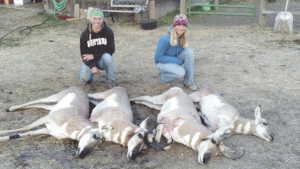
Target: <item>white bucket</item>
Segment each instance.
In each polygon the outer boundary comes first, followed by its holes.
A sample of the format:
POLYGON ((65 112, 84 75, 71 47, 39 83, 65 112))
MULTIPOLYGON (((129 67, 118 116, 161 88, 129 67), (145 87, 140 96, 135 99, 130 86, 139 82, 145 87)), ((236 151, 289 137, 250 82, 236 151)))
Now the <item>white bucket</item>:
POLYGON ((14 4, 17 5, 21 5, 31 3, 31 0, 14 0, 14 4))

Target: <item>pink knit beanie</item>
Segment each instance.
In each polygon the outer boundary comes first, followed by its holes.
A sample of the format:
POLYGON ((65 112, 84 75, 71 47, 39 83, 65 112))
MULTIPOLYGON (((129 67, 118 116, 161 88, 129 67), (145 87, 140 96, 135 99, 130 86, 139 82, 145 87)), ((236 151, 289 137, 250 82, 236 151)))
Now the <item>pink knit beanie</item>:
POLYGON ((173 25, 173 27, 177 25, 183 25, 187 26, 188 23, 187 16, 183 14, 177 14, 175 17, 173 25))

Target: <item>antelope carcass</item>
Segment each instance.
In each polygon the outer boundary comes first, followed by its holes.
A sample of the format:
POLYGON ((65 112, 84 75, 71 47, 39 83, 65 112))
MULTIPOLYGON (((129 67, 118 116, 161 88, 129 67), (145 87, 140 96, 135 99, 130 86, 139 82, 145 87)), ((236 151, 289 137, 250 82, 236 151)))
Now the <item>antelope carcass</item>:
POLYGON ((107 125, 111 126, 115 129, 102 134, 104 135, 105 140, 117 143, 129 148, 128 149, 127 156, 130 160, 134 160, 141 151, 143 149, 149 146, 155 147, 156 148, 163 149, 163 145, 153 142, 154 136, 151 131, 152 130, 147 130, 147 118, 138 126, 133 123, 133 115, 128 97, 126 91, 121 87, 116 87, 107 91, 100 93, 89 94, 88 97, 93 100, 96 106, 93 110, 90 119, 91 122, 97 122, 99 127, 107 125))
POLYGON ((213 131, 224 128, 228 128, 227 133, 252 134, 257 136, 269 142, 273 140, 273 136, 269 127, 266 120, 261 117, 260 106, 257 106, 254 113, 255 115, 255 120, 252 120, 240 117, 239 113, 236 108, 229 103, 222 97, 218 94, 214 92, 211 88, 204 88, 193 93, 189 95, 189 96, 194 103, 197 103, 201 111, 199 113, 204 120, 207 124, 209 129, 213 131))
POLYGON ((198 113, 193 103, 185 92, 181 89, 177 87, 174 87, 160 95, 151 97, 152 96, 144 96, 133 99, 131 101, 149 106, 153 108, 161 109, 158 115, 157 120, 158 123, 164 123, 164 125, 157 125, 156 132, 155 141, 158 142, 160 141, 162 135, 166 137, 168 144, 173 140, 176 142, 183 144, 193 149, 198 151, 198 159, 199 163, 204 164, 208 162, 213 156, 221 155, 221 154, 229 158, 234 159, 240 158, 244 154, 244 150, 237 151, 230 149, 224 145, 222 140, 224 139, 223 134, 227 129, 218 130, 214 133, 201 124, 201 121, 198 113))
POLYGON ((78 146, 76 153, 80 158, 84 158, 94 147, 101 144, 103 138, 102 133, 105 131, 112 130, 111 126, 104 126, 100 130, 96 127, 88 120, 89 114, 89 100, 87 94, 79 88, 75 87, 71 87, 63 91, 45 98, 40 99, 26 103, 21 105, 9 107, 7 110, 7 112, 15 111, 20 109, 29 108, 40 108, 50 110, 49 114, 29 125, 19 129, 0 131, 0 135, 8 134, 14 132, 27 131, 29 132, 22 133, 9 136, 0 137, 0 141, 4 141, 20 137, 30 136, 43 134, 47 135, 51 135, 59 139, 65 139, 65 138, 79 141, 78 146), (34 128, 44 124, 47 126, 37 130, 32 131, 28 131, 34 128))

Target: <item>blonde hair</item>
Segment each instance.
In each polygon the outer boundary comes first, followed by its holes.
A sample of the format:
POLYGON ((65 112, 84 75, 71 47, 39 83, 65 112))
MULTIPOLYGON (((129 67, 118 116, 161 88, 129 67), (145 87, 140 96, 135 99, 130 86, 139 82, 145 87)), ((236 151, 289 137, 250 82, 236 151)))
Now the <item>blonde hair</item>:
POLYGON ((91 22, 89 22, 89 40, 91 40, 92 25, 91 22))
POLYGON ((171 46, 177 46, 178 44, 178 39, 180 38, 180 44, 183 48, 187 48, 188 46, 188 32, 187 30, 179 37, 178 37, 175 29, 173 28, 170 32, 170 42, 171 46))

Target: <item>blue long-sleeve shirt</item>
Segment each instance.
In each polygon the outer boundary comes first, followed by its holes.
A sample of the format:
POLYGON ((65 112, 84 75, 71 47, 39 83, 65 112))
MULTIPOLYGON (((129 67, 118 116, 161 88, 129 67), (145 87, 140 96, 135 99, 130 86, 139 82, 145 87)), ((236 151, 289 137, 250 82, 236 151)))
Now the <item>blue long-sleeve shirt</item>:
POLYGON ((172 63, 180 65, 182 65, 182 60, 181 62, 178 58, 179 54, 185 49, 180 45, 180 38, 178 44, 176 47, 170 45, 170 32, 169 34, 163 35, 160 39, 158 43, 155 55, 155 64, 162 63, 172 63))

